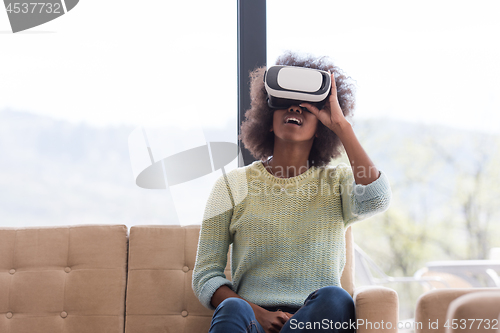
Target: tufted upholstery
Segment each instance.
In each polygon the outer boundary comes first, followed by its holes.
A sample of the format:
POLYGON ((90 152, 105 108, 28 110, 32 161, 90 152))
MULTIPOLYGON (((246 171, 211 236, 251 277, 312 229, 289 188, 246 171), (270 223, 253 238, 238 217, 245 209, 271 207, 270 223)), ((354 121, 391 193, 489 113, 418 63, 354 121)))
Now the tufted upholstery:
POLYGON ((494 291, 472 292, 459 297, 451 302, 448 308, 446 318, 452 325, 446 328, 445 332, 450 333, 465 332, 484 333, 495 332, 497 327, 500 329, 498 321, 498 317, 500 314, 500 290, 494 291), (485 324, 478 322, 482 319, 485 324), (476 319, 474 323, 471 319, 476 319), (454 321, 457 325, 453 325, 454 321))
MULTIPOLYGON (((129 276, 127 291, 126 322, 126 333, 159 332, 199 332, 202 327, 206 332, 213 312, 204 307, 198 300, 192 291, 191 282, 196 255, 199 231, 199 226, 180 227, 176 226, 137 226, 130 229, 129 276)), ((226 267, 226 276, 230 276, 229 267, 226 267)))
MULTIPOLYGON (((419 297, 415 313, 415 321, 424 324, 420 327, 416 327, 415 333, 441 333, 456 332, 457 330, 450 330, 444 326, 449 318, 448 326, 455 317, 460 324, 460 319, 477 319, 478 323, 479 319, 496 318, 500 312, 497 311, 500 292, 500 288, 449 288, 445 289, 438 289, 427 292, 419 297), (430 322, 439 324, 432 327, 428 326, 430 322)), ((475 328, 470 330, 458 330, 464 332, 483 332, 475 328)), ((489 329, 490 332, 495 332, 495 329, 489 329)), ((469 320, 468 325, 473 324, 469 320)))
POLYGON ((92 226, 61 227, 53 228, 0 229, 0 332, 16 333, 101 332, 123 332, 127 255, 127 230, 125 226, 92 226))
MULTIPOLYGON (((207 332, 210 324, 211 318, 213 312, 203 307, 194 294, 191 287, 192 271, 194 267, 200 226, 181 227, 177 226, 135 226, 130 229, 129 265, 126 312, 126 333, 170 333, 207 332)), ((351 295, 355 295, 358 317, 372 321, 383 320, 397 322, 397 296, 394 291, 382 287, 354 290, 353 279, 354 274, 352 236, 350 227, 346 232, 347 255, 346 263, 341 280, 342 285, 351 295)), ((230 279, 230 270, 227 265, 225 273, 230 279)), ((362 327, 358 332, 372 332, 362 327)))
MULTIPOLYGON (((0 333, 102 333, 137 333, 199 333, 208 331, 212 312, 201 305, 191 289, 191 278, 197 249, 199 226, 139 226, 131 228, 128 245, 126 226, 105 226, 93 225, 55 228, 0 229, 0 333), (127 277, 127 249, 128 253, 128 282, 127 277)), ((352 262, 352 240, 350 228, 346 231, 347 259, 341 281, 342 285, 354 298, 358 319, 373 322, 381 320, 397 323, 397 296, 393 290, 381 287, 355 289, 352 280, 354 269, 352 262)), ((358 333, 375 332, 379 333, 394 332, 394 330, 373 330, 368 327, 359 327, 358 333)), ((226 276, 230 279, 230 270, 226 266, 226 276)))

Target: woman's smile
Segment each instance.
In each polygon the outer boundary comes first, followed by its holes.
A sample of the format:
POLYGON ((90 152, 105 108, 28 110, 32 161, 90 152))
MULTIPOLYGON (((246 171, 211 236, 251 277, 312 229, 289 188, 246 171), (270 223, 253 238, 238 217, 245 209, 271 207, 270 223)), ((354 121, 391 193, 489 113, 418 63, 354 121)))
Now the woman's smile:
POLYGON ((304 112, 302 108, 298 106, 292 106, 287 109, 282 109, 274 111, 273 120, 273 128, 276 137, 288 141, 307 141, 313 139, 316 133, 318 120, 315 115, 309 112, 304 112))

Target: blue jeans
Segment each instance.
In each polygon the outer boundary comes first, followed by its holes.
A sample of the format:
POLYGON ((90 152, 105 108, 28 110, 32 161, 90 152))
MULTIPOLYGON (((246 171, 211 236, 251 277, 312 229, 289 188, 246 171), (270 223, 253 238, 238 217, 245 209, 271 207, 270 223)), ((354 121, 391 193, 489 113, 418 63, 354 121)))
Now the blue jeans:
MULTIPOLYGON (((317 290, 309 295, 304 304, 282 328, 280 333, 304 332, 355 332, 355 320, 354 303, 352 297, 342 288, 333 286, 329 286, 317 290)), ((264 330, 258 322, 250 305, 244 300, 237 298, 228 298, 219 304, 213 315, 209 333, 264 333, 264 330)))

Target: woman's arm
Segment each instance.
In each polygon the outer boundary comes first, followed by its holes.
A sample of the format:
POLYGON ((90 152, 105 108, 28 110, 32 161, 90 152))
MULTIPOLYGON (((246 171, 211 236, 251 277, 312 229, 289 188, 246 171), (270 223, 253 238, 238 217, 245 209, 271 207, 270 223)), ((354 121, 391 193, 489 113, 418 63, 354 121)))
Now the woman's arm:
POLYGON ((232 241, 229 230, 229 226, 233 212, 232 203, 229 193, 227 184, 222 177, 217 180, 207 201, 204 215, 199 237, 197 253, 192 279, 192 285, 194 293, 205 307, 211 308, 210 302, 213 294, 220 286, 225 285, 231 286, 233 284, 226 277, 224 272, 227 262, 227 255, 229 246, 232 241))
POLYGON ((370 216, 387 209, 391 198, 391 192, 389 183, 384 174, 379 171, 362 147, 353 130, 351 125, 344 116, 339 104, 337 97, 337 93, 334 75, 332 74, 331 80, 332 84, 330 97, 324 108, 320 110, 308 103, 303 103, 299 106, 304 106, 315 115, 320 121, 337 135, 341 141, 348 156, 351 166, 352 173, 346 170, 347 166, 338 168, 342 174, 341 178, 343 215, 345 225, 364 219, 370 216))
POLYGON ((367 185, 378 179, 380 175, 380 172, 371 160, 361 145, 354 132, 350 123, 345 118, 338 123, 330 129, 335 132, 342 142, 350 162, 356 184, 363 185, 367 185))
MULTIPOLYGON (((233 297, 242 298, 231 289, 231 281, 225 278, 224 270, 226 266, 227 254, 229 246, 232 241, 229 231, 229 226, 233 212, 232 206, 233 202, 228 186, 228 183, 221 177, 215 184, 209 197, 204 214, 204 220, 200 232, 196 262, 194 267, 192 284, 194 293, 199 299, 202 304, 209 308, 214 309, 223 301, 227 298, 233 297)), ((247 301, 253 309, 255 316, 257 320, 265 330, 266 333, 275 333, 279 332, 281 328, 292 315, 281 311, 273 312, 268 311, 259 306, 247 301)))
POLYGON ((344 147, 349 159, 354 176, 356 184, 363 185, 369 184, 376 180, 380 175, 379 171, 369 157, 362 147, 353 130, 351 125, 344 116, 339 104, 337 97, 337 93, 334 74, 331 74, 331 80, 332 84, 330 97, 324 108, 320 110, 308 103, 303 103, 299 106, 305 107, 310 111, 326 126, 336 134, 340 139, 344 147))

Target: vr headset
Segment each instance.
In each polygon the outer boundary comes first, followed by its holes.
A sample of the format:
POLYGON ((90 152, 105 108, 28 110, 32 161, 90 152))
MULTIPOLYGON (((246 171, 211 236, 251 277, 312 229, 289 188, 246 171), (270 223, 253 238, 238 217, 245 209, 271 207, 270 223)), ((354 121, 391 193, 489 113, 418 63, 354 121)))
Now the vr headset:
POLYGON ((288 66, 272 66, 264 73, 264 82, 268 97, 268 104, 271 109, 285 109, 293 105, 298 105, 302 102, 307 102, 313 104, 319 109, 323 108, 329 95, 331 87, 331 77, 329 73, 321 70, 300 67, 288 66))

